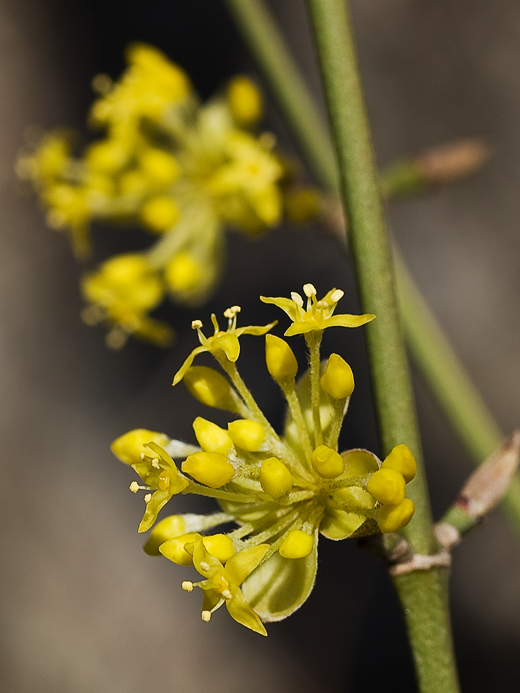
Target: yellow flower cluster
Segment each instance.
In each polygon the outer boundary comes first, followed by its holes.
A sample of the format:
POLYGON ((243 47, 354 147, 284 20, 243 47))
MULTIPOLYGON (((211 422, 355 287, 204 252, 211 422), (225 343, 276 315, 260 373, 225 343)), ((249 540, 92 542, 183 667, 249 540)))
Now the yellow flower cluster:
POLYGON ((18 174, 33 182, 47 211, 48 225, 69 231, 77 255, 87 257, 90 251, 89 225, 95 221, 140 223, 155 239, 147 252, 126 254, 111 259, 83 278, 82 291, 90 307, 84 314, 88 323, 104 321, 113 329, 107 340, 112 347, 121 346, 130 333, 163 345, 171 341, 172 331, 147 315, 168 295, 180 305, 194 306, 202 304, 213 290, 222 269, 225 226, 254 236, 279 223, 283 210, 281 182, 286 170, 273 150, 275 138, 266 132, 257 137, 251 130, 262 116, 262 98, 256 86, 246 76, 235 77, 221 94, 202 105, 184 71, 159 51, 147 45, 135 44, 127 50, 128 68, 116 83, 101 74, 93 82, 100 95, 90 111, 90 124, 104 130, 104 136, 88 146, 80 158, 73 157, 71 136, 62 131, 47 133, 31 152, 22 155, 18 162, 18 174))
POLYGON ((131 482, 131 491, 145 490, 146 509, 138 531, 151 529, 161 509, 177 493, 193 493, 216 498, 222 510, 210 515, 169 515, 154 526, 144 548, 151 555, 162 555, 178 565, 193 566, 203 579, 199 582, 183 581, 182 588, 190 593, 197 586, 203 591, 202 620, 209 621, 213 612, 223 605, 237 622, 265 636, 264 622, 282 620, 301 606, 311 592, 317 571, 317 547, 319 534, 333 540, 399 530, 409 522, 415 509, 412 501, 404 495, 406 486, 416 474, 416 463, 406 444, 396 446, 383 462, 363 448, 338 452, 339 433, 354 386, 352 370, 339 354, 332 354, 325 364, 320 361, 320 342, 324 328, 336 325, 352 327, 371 321, 374 315, 332 315, 343 292, 334 289, 319 301, 313 286, 306 284, 307 307, 298 293, 290 298, 262 298, 286 310, 293 322, 286 334, 304 334, 310 353, 310 369, 297 381, 298 362, 288 342, 268 333, 275 324, 237 328, 238 306, 227 310, 228 328, 223 332, 213 315, 214 336, 205 337, 200 320, 193 323, 202 345, 194 350, 174 378, 174 384, 183 380, 191 394, 203 404, 231 412, 235 418, 224 428, 200 416, 192 423, 198 446, 186 444, 156 432, 137 428, 115 440, 111 449, 121 461, 132 466, 144 483, 131 482), (239 337, 246 334, 266 337, 266 369, 281 388, 289 407, 282 437, 273 429, 239 374, 236 364, 240 352, 239 337), (211 352, 226 375, 206 366, 192 365, 195 357, 203 351, 211 352), (239 527, 225 533, 207 533, 215 528, 233 522, 239 527))

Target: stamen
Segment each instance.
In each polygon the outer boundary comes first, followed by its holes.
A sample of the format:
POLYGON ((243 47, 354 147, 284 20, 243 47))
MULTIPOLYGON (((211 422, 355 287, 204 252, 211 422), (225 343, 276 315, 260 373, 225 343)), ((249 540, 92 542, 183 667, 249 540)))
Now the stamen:
POLYGON ((344 291, 337 289, 339 290, 335 290, 331 296, 331 300, 336 303, 344 296, 344 291))
POLYGON ((140 488, 139 484, 135 481, 134 481, 130 483, 129 490, 133 493, 137 493, 140 488))
POLYGON ((206 610, 205 610, 201 612, 201 617, 204 622, 209 622, 211 619, 211 612, 206 610))
POLYGON ((191 328, 195 330, 201 329, 203 325, 202 321, 200 320, 193 320, 191 324, 191 328))
POLYGON ((241 307, 236 305, 227 309, 223 314, 225 318, 232 319, 237 313, 241 312, 241 307))
POLYGON ((156 469, 161 469, 158 458, 153 458, 151 462, 151 466, 156 469))
POLYGON ((304 295, 305 294, 309 299, 311 296, 315 296, 317 292, 316 289, 313 284, 308 283, 303 286, 304 295))
POLYGON ((142 453, 140 453, 139 457, 141 461, 144 461, 146 459, 146 455, 143 451, 142 453))
POLYGON ((151 503, 150 502, 152 498, 152 494, 151 493, 147 493, 144 497, 144 500, 145 504, 151 503))
POLYGON ((295 304, 296 303, 299 307, 303 307, 303 300, 301 296, 296 292, 291 292, 291 298, 295 304))
POLYGON ((200 565, 201 569, 207 571, 211 568, 207 562, 201 562, 200 565))
POLYGON ((187 592, 192 592, 194 588, 193 582, 189 581, 183 581, 181 585, 182 590, 183 590, 187 592))
POLYGON ((217 334, 220 330, 220 329, 215 313, 211 314, 211 319, 214 329, 215 334, 217 334))
POLYGON ((227 590, 223 590, 221 594, 226 599, 231 599, 232 595, 230 591, 230 590, 225 589, 227 590))

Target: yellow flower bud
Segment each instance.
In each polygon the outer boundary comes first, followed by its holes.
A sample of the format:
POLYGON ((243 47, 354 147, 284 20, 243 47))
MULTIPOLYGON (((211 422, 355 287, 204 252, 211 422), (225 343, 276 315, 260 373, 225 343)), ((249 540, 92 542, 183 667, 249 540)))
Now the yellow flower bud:
POLYGON ((417 472, 417 467, 415 459, 408 447, 404 444, 401 444, 394 447, 392 450, 382 463, 382 468, 395 470, 401 473, 407 483, 409 483, 415 476, 417 472))
POLYGON ((173 257, 167 265, 165 269, 165 280, 170 290, 174 293, 192 292, 197 289, 204 276, 205 268, 192 253, 182 251, 173 257))
POLYGON ((415 507, 413 501, 408 498, 404 498, 401 502, 396 505, 384 505, 378 509, 377 520, 381 532, 388 533, 396 531, 407 525, 413 516, 415 507))
POLYGON ((345 474, 348 478, 365 477, 379 469, 378 463, 374 455, 367 451, 362 449, 354 449, 343 452, 342 454, 345 464, 345 474))
POLYGON ((332 353, 329 358, 326 369, 320 380, 321 388, 334 399, 338 400, 350 397, 354 389, 354 378, 352 370, 348 363, 338 354, 332 353))
POLYGON ((85 162, 90 169, 101 172, 111 174, 118 172, 127 164, 129 156, 128 147, 124 145, 122 140, 108 139, 93 143, 88 149, 85 155, 85 162))
POLYGON ((265 431, 263 427, 260 423, 250 420, 243 419, 231 422, 228 425, 229 434, 235 445, 243 450, 251 452, 257 451, 265 440, 265 431))
POLYGON ((264 491, 273 497, 278 498, 284 495, 291 490, 293 482, 292 475, 288 467, 274 456, 263 461, 261 465, 260 478, 260 483, 264 491))
POLYGON ((191 366, 184 376, 183 381, 192 396, 202 403, 212 407, 232 411, 236 410, 232 389, 225 377, 212 368, 204 366, 191 366))
POLYGON ((226 455, 233 446, 233 442, 229 434, 226 430, 221 428, 216 424, 201 417, 197 417, 192 424, 198 442, 203 451, 208 452, 217 452, 226 455))
POLYGON ((333 493, 333 498, 335 502, 344 507, 346 506, 350 507, 368 509, 374 509, 376 502, 373 496, 363 489, 357 486, 352 486, 350 487, 340 488, 333 493))
POLYGON ((344 470, 344 461, 342 456, 334 450, 324 445, 319 445, 314 451, 311 456, 312 466, 318 474, 324 478, 331 479, 336 477, 342 474, 344 470))
POLYGON ((274 335, 266 334, 266 361, 268 370, 273 379, 277 381, 287 378, 295 378, 298 368, 297 360, 290 346, 282 339, 274 335))
POLYGON ((140 211, 141 220, 152 232, 161 233, 172 227, 177 222, 179 215, 178 205, 170 197, 162 196, 157 196, 146 201, 140 211))
POLYGON ((160 149, 150 147, 145 150, 142 155, 140 161, 140 166, 147 179, 153 184, 166 187, 172 183, 179 175, 179 167, 174 157, 170 154, 160 149))
POLYGON ((207 551, 221 562, 224 563, 232 557, 235 553, 232 540, 226 534, 216 534, 216 535, 203 536, 203 543, 207 551))
POLYGON ((153 442, 163 447, 167 445, 170 441, 169 437, 162 433, 155 432, 145 429, 135 429, 124 434, 115 440, 111 445, 111 449, 115 456, 121 461, 126 464, 135 464, 139 462, 141 453, 147 453, 147 449, 143 446, 148 443, 153 442))
POLYGON ((314 540, 312 536, 300 530, 292 530, 288 535, 279 548, 279 553, 283 558, 294 559, 303 558, 309 555, 313 548, 314 540))
POLYGON ((367 484, 367 489, 377 501, 383 504, 396 505, 402 502, 405 496, 405 481, 403 475, 392 469, 381 469, 374 473, 367 484))
POLYGON ((249 127, 259 120, 262 114, 262 97, 256 85, 248 78, 244 76, 237 76, 230 81, 228 87, 227 94, 230 111, 237 124, 244 127, 249 127))
POLYGON ((193 565, 193 560, 192 555, 185 550, 185 545, 193 542, 195 538, 195 533, 190 532, 168 540, 160 545, 159 550, 162 555, 178 565, 189 566, 193 565))
POLYGON ((289 192, 285 198, 285 212, 288 220, 294 223, 304 223, 312 220, 316 218, 320 210, 320 199, 318 191, 312 188, 305 188, 295 191, 289 192))
POLYGON ((225 455, 217 452, 199 452, 188 456, 181 466, 182 471, 192 476, 195 480, 212 488, 219 488, 229 482, 234 474, 234 468, 225 455))
POLYGON ((172 515, 163 519, 154 526, 146 543, 144 544, 143 549, 148 555, 160 555, 159 546, 165 542, 181 535, 185 532, 186 524, 184 518, 178 515, 172 515))

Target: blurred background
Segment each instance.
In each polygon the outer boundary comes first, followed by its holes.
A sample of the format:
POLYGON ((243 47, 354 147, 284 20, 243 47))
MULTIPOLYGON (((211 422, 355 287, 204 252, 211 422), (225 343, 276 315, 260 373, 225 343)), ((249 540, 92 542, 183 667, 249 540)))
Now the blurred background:
MULTIPOLYGON (((169 306, 163 314, 181 334, 177 347, 166 352, 132 341, 118 354, 105 349, 102 330, 85 327, 80 320, 79 269, 63 236, 47 229, 37 202, 14 178, 13 165, 28 126, 71 126, 81 130, 92 98, 91 78, 100 71, 118 77, 124 66, 123 49, 131 40, 149 41, 186 69, 203 98, 209 96, 237 71, 257 73, 221 2, 214 0, 0 0, 0 225, 3 242, 0 257, 0 425, 2 445, 2 503, 0 685, 5 693, 130 693, 178 691, 367 692, 381 685, 405 693, 416 689, 398 604, 380 562, 360 551, 354 541, 335 544, 322 539, 317 585, 307 604, 287 621, 270 626, 267 640, 235 624, 222 609, 208 626, 200 620, 200 596, 180 591, 185 570, 144 554, 136 531, 143 503, 127 490, 133 474, 113 458, 108 448, 114 438, 133 427, 147 427, 192 442, 191 420, 202 411, 181 386, 171 389, 171 378, 195 343, 190 320, 241 303, 243 325, 271 321, 273 312, 258 302, 258 294, 285 295, 311 281, 321 295, 334 285, 346 290, 341 312, 358 310, 352 276, 332 241, 311 228, 278 230, 257 244, 229 235, 228 272, 216 297, 196 314, 169 306)), ((390 205, 390 224, 414 275, 506 433, 519 425, 520 393, 519 257, 520 181, 520 5, 514 0, 487 3, 482 0, 352 0, 361 64, 378 160, 383 167, 402 155, 468 135, 486 138, 493 149, 493 159, 476 176, 426 197, 390 205)), ((456 646, 464 691, 517 691, 520 636, 520 542, 497 511, 454 552, 452 606, 456 646)), ((439 517, 471 469, 469 462, 417 377, 417 396, 435 516, 439 517)), ((334 348, 354 366, 357 385, 343 435, 343 447, 366 446, 377 451, 362 331, 339 330, 327 336, 326 353, 334 348)), ((271 5, 316 92, 320 86, 302 0, 272 0, 271 5)), ((281 423, 282 401, 258 364, 262 359, 262 340, 244 339, 241 372, 274 423, 281 423)), ((96 261, 127 245, 121 230, 95 229, 96 261)), ((276 109, 269 105, 266 123, 286 151, 295 153, 276 109)), ((179 511, 195 510, 192 498, 174 501, 179 511)))

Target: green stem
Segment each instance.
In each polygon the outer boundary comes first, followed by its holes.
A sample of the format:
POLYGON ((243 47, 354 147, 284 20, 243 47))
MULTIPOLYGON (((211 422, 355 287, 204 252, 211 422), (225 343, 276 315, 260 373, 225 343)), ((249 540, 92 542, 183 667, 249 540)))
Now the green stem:
POLYGON ((321 332, 315 331, 306 335, 306 340, 309 351, 310 364, 311 398, 313 421, 313 427, 315 435, 314 446, 316 447, 323 444, 323 437, 320 413, 320 347, 322 336, 321 332))
MULTIPOLYGON (((498 445, 504 437, 444 335, 441 327, 431 313, 414 282, 401 262, 397 262, 395 267, 399 302, 402 312, 403 330, 413 357, 436 398, 439 405, 476 465, 480 464, 498 445)), ((313 173, 324 188, 335 191, 338 187, 337 166, 328 133, 302 76, 287 47, 276 23, 261 0, 225 0, 265 77, 313 173)), ((516 476, 502 504, 520 534, 520 480, 516 476)), ((344 235, 337 237, 342 249, 346 252, 346 240, 344 235)))
MULTIPOLYGON (((437 546, 433 529, 411 384, 403 340, 401 336, 390 249, 387 240, 378 173, 376 169, 348 11, 344 0, 307 0, 315 37, 341 180, 340 190, 348 221, 349 235, 363 312, 376 313, 377 319, 367 326, 367 341, 372 370, 372 378, 383 451, 386 455, 395 444, 406 443, 418 460, 418 475, 409 488, 417 508, 415 516, 404 532, 412 551, 419 553, 434 553, 437 546)), ((423 693, 449 693, 459 691, 451 641, 445 569, 434 568, 398 576, 394 579, 406 617, 420 688, 423 693)))

